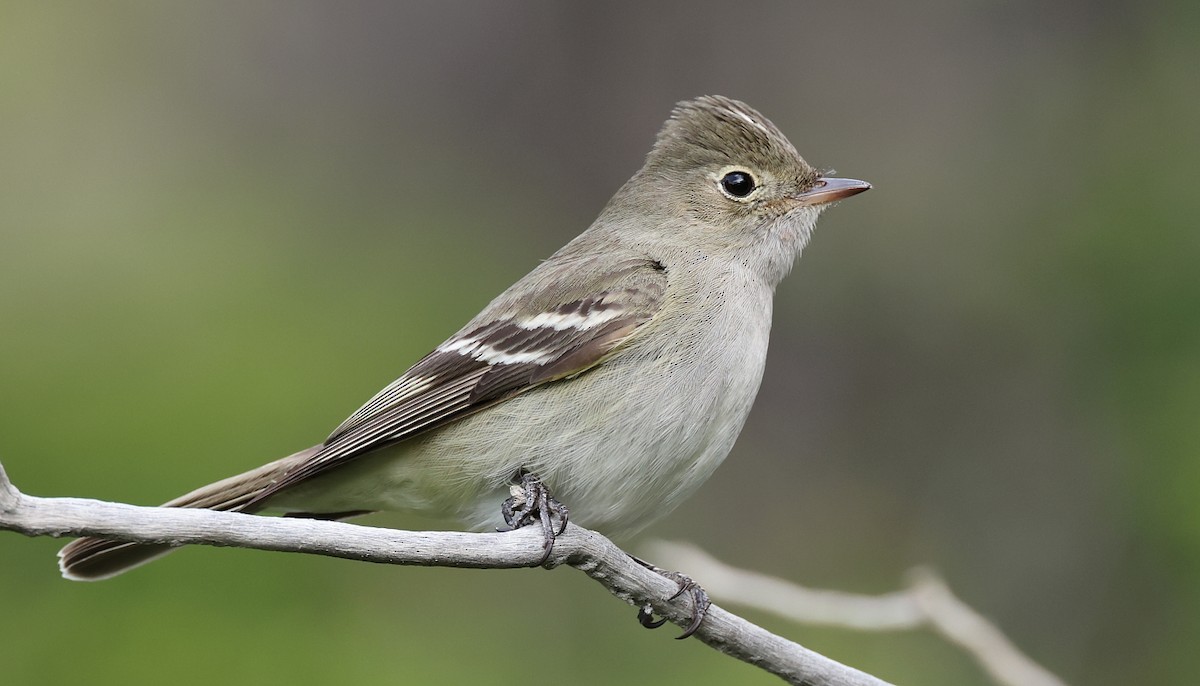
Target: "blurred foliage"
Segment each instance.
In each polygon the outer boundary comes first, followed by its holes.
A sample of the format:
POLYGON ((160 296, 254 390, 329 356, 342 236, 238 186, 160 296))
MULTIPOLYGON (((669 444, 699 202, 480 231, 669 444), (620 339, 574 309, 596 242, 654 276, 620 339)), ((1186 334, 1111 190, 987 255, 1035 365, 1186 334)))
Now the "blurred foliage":
MULTIPOLYGON (((1086 3, 694 3, 688 6, 603 3, 5 3, 0 14, 0 459, 24 491, 151 503, 313 443, 521 274, 578 232, 636 167, 674 101, 708 92, 740 97, 772 117, 814 164, 876 183, 876 189, 829 212, 797 271, 780 289, 771 364, 755 412, 733 454, 711 483, 651 534, 691 539, 724 559, 810 584, 870 592, 894 588, 909 565, 930 564, 1031 654, 1073 684, 1174 683, 1191 680, 1200 625, 1200 239, 1194 161, 1200 152, 1196 3, 1086 3)), ((69 585, 54 574, 55 541, 0 536, 0 661, 4 683, 135 683, 528 682, 774 683, 773 679, 701 646, 642 631, 629 609, 574 572, 397 569, 250 551, 193 549, 109 583, 69 585)), ((972 663, 934 637, 817 630, 750 613, 749 618, 844 661, 903 684, 987 683, 972 663)), ((365 521, 398 527, 432 524, 383 514, 365 521)))

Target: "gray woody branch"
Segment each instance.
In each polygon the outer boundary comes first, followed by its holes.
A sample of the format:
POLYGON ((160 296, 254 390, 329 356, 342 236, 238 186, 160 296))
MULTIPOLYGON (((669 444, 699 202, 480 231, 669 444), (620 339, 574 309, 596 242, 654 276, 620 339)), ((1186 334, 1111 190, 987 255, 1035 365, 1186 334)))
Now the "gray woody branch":
MULTIPOLYGON (((198 544, 308 553, 378 563, 469 568, 514 568, 535 566, 542 556, 542 534, 535 526, 504 533, 418 532, 376 528, 338 522, 269 517, 205 510, 144 507, 78 498, 43 498, 22 494, 12 485, 0 464, 0 530, 10 530, 30 536, 100 536, 129 541, 175 545, 198 544)), ((761 668, 793 684, 812 686, 887 686, 885 682, 800 646, 713 605, 694 637, 714 649, 761 668)), ((642 566, 605 537, 571 524, 554 546, 547 568, 565 564, 580 570, 607 588, 612 594, 637 607, 647 606, 676 624, 687 625, 692 609, 687 593, 673 600, 677 585, 642 566)))
POLYGON ((947 585, 933 571, 922 569, 913 570, 907 590, 874 596, 806 588, 790 582, 724 564, 694 546, 657 541, 651 548, 657 562, 687 569, 713 597, 761 610, 807 624, 834 626, 867 631, 889 631, 928 628, 960 647, 978 662, 997 684, 1004 686, 1065 686, 1064 682, 1026 656, 994 625, 955 596, 947 585))

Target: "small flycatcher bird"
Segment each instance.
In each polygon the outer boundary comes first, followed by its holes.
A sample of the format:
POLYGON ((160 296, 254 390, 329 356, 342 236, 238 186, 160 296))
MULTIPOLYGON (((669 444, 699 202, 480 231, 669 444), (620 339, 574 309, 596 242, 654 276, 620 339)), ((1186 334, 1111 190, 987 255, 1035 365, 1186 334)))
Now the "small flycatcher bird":
MULTIPOLYGON (((566 522, 566 504, 573 522, 612 535, 634 532, 673 509, 704 482, 731 450, 759 389, 767 350, 774 291, 807 243, 819 214, 829 203, 870 189, 864 181, 825 177, 806 162, 774 124, 742 102, 709 95, 676 105, 640 170, 616 192, 592 226, 500 295, 461 329, 352 414, 321 444, 179 497, 164 506, 247 512, 270 510, 300 516, 340 518, 382 509, 454 516, 475 530, 541 522, 549 545, 566 522)), ((173 550, 169 547, 83 538, 66 545, 59 554, 62 574, 71 580, 108 578, 173 550)))

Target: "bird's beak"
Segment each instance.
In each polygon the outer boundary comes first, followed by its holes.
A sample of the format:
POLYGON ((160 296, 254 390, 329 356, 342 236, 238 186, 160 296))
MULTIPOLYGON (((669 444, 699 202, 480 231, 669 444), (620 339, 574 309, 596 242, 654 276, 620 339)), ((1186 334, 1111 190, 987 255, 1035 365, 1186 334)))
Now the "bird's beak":
POLYGON ((794 197, 801 205, 810 206, 818 206, 849 197, 868 190, 872 187, 870 183, 854 179, 821 177, 811 189, 794 197))

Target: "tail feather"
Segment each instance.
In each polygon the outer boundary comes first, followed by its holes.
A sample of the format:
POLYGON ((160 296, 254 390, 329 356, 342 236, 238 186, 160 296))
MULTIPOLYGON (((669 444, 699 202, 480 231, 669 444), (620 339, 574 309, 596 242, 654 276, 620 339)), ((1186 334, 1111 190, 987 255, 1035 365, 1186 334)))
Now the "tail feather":
MULTIPOLYGON (((81 581, 101 580, 112 577, 163 556, 176 549, 170 545, 129 543, 93 537, 84 537, 67 544, 58 553, 60 571, 66 579, 81 581)), ((246 506, 290 469, 303 462, 321 447, 315 446, 241 474, 205 486, 165 503, 162 507, 202 508, 223 511, 253 512, 260 509, 260 505, 246 506)))

